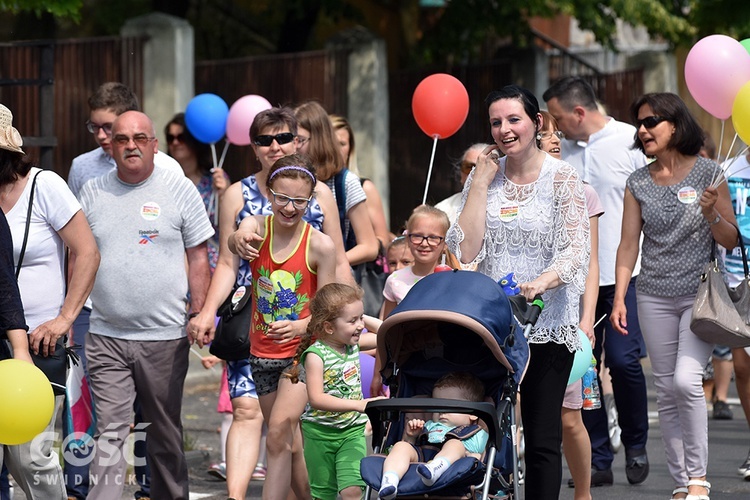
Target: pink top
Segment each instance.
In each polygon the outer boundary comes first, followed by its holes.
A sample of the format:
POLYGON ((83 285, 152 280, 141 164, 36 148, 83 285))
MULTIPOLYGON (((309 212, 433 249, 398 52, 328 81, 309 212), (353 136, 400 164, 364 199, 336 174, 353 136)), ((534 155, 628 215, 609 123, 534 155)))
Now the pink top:
POLYGON ((416 276, 412 270, 412 266, 408 266, 392 273, 387 279, 385 285, 383 292, 383 296, 388 300, 397 304, 401 302, 401 301, 415 284, 425 276, 416 276))
POLYGON ((600 217, 604 212, 604 210, 598 195, 592 186, 588 183, 584 183, 584 191, 589 218, 594 217, 600 217))

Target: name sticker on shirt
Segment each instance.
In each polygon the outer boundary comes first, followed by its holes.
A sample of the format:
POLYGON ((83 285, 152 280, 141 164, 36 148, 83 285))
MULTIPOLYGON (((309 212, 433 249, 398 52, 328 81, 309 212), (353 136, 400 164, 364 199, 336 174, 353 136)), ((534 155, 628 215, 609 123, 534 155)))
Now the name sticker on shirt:
POLYGON ((343 381, 349 386, 353 386, 358 383, 359 383, 360 379, 359 375, 359 371, 354 363, 350 362, 346 362, 343 367, 342 374, 343 381))
POLYGON ((687 186, 680 189, 677 194, 678 199, 681 203, 686 204, 693 204, 697 199, 697 194, 696 189, 690 186, 687 186))
POLYGON ((140 212, 140 216, 146 220, 153 220, 157 219, 160 215, 160 206, 155 202, 147 202, 142 205, 140 212))
POLYGON ((511 205, 505 205, 500 207, 500 211, 499 215, 500 219, 504 222, 508 222, 512 221, 517 218, 519 211, 519 207, 516 203, 511 205))

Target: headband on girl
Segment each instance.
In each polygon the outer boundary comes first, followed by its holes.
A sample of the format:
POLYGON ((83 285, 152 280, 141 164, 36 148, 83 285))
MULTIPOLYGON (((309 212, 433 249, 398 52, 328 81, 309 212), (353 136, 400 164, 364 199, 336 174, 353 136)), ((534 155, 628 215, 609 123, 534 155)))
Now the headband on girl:
POLYGON ((314 186, 316 182, 315 177, 310 171, 303 167, 299 166, 286 166, 280 168, 276 170, 271 174, 269 178, 269 182, 278 174, 282 172, 292 170, 302 172, 309 176, 314 186))

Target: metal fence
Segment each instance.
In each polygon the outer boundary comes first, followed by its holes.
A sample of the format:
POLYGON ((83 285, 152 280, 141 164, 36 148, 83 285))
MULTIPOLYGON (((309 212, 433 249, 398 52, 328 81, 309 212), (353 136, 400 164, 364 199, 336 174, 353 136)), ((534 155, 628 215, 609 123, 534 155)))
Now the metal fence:
POLYGON ((26 145, 24 149, 31 158, 46 160, 44 166, 53 169, 66 179, 72 159, 76 156, 95 147, 95 142, 84 126, 89 114, 87 99, 100 84, 107 81, 119 81, 125 83, 141 98, 143 85, 143 38, 102 37, 94 38, 0 44, 0 101, 14 112, 14 123, 24 138, 26 145), (42 148, 53 147, 49 153, 44 153, 42 148))
MULTIPOLYGON (((209 92, 220 96, 230 105, 240 97, 251 94, 263 96, 273 105, 294 105, 310 99, 318 100, 328 112, 347 115, 348 50, 340 49, 244 58, 239 59, 197 62, 195 68, 195 94, 209 92)), ((230 145, 224 166, 232 180, 237 180, 256 171, 259 167, 250 146, 230 145)))

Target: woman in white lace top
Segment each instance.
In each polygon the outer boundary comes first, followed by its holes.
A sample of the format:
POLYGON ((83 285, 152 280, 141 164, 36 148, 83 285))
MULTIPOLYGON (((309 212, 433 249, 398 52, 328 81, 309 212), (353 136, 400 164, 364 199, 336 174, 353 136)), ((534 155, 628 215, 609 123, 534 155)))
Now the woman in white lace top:
POLYGON ((491 93, 486 100, 494 145, 488 147, 479 156, 476 167, 464 186, 462 208, 446 239, 449 247, 464 264, 477 264, 477 270, 497 280, 511 272, 515 273, 522 294, 530 300, 537 294, 543 294, 545 309, 530 337, 530 363, 521 386, 521 407, 526 443, 526 499, 558 499, 561 479, 560 414, 549 409, 561 407, 576 348, 581 348, 577 332, 579 299, 584 289, 589 257, 589 224, 582 182, 573 167, 548 155, 538 148, 535 138, 543 123, 537 100, 529 90, 512 85, 491 93), (506 156, 499 159, 498 151, 506 156))

